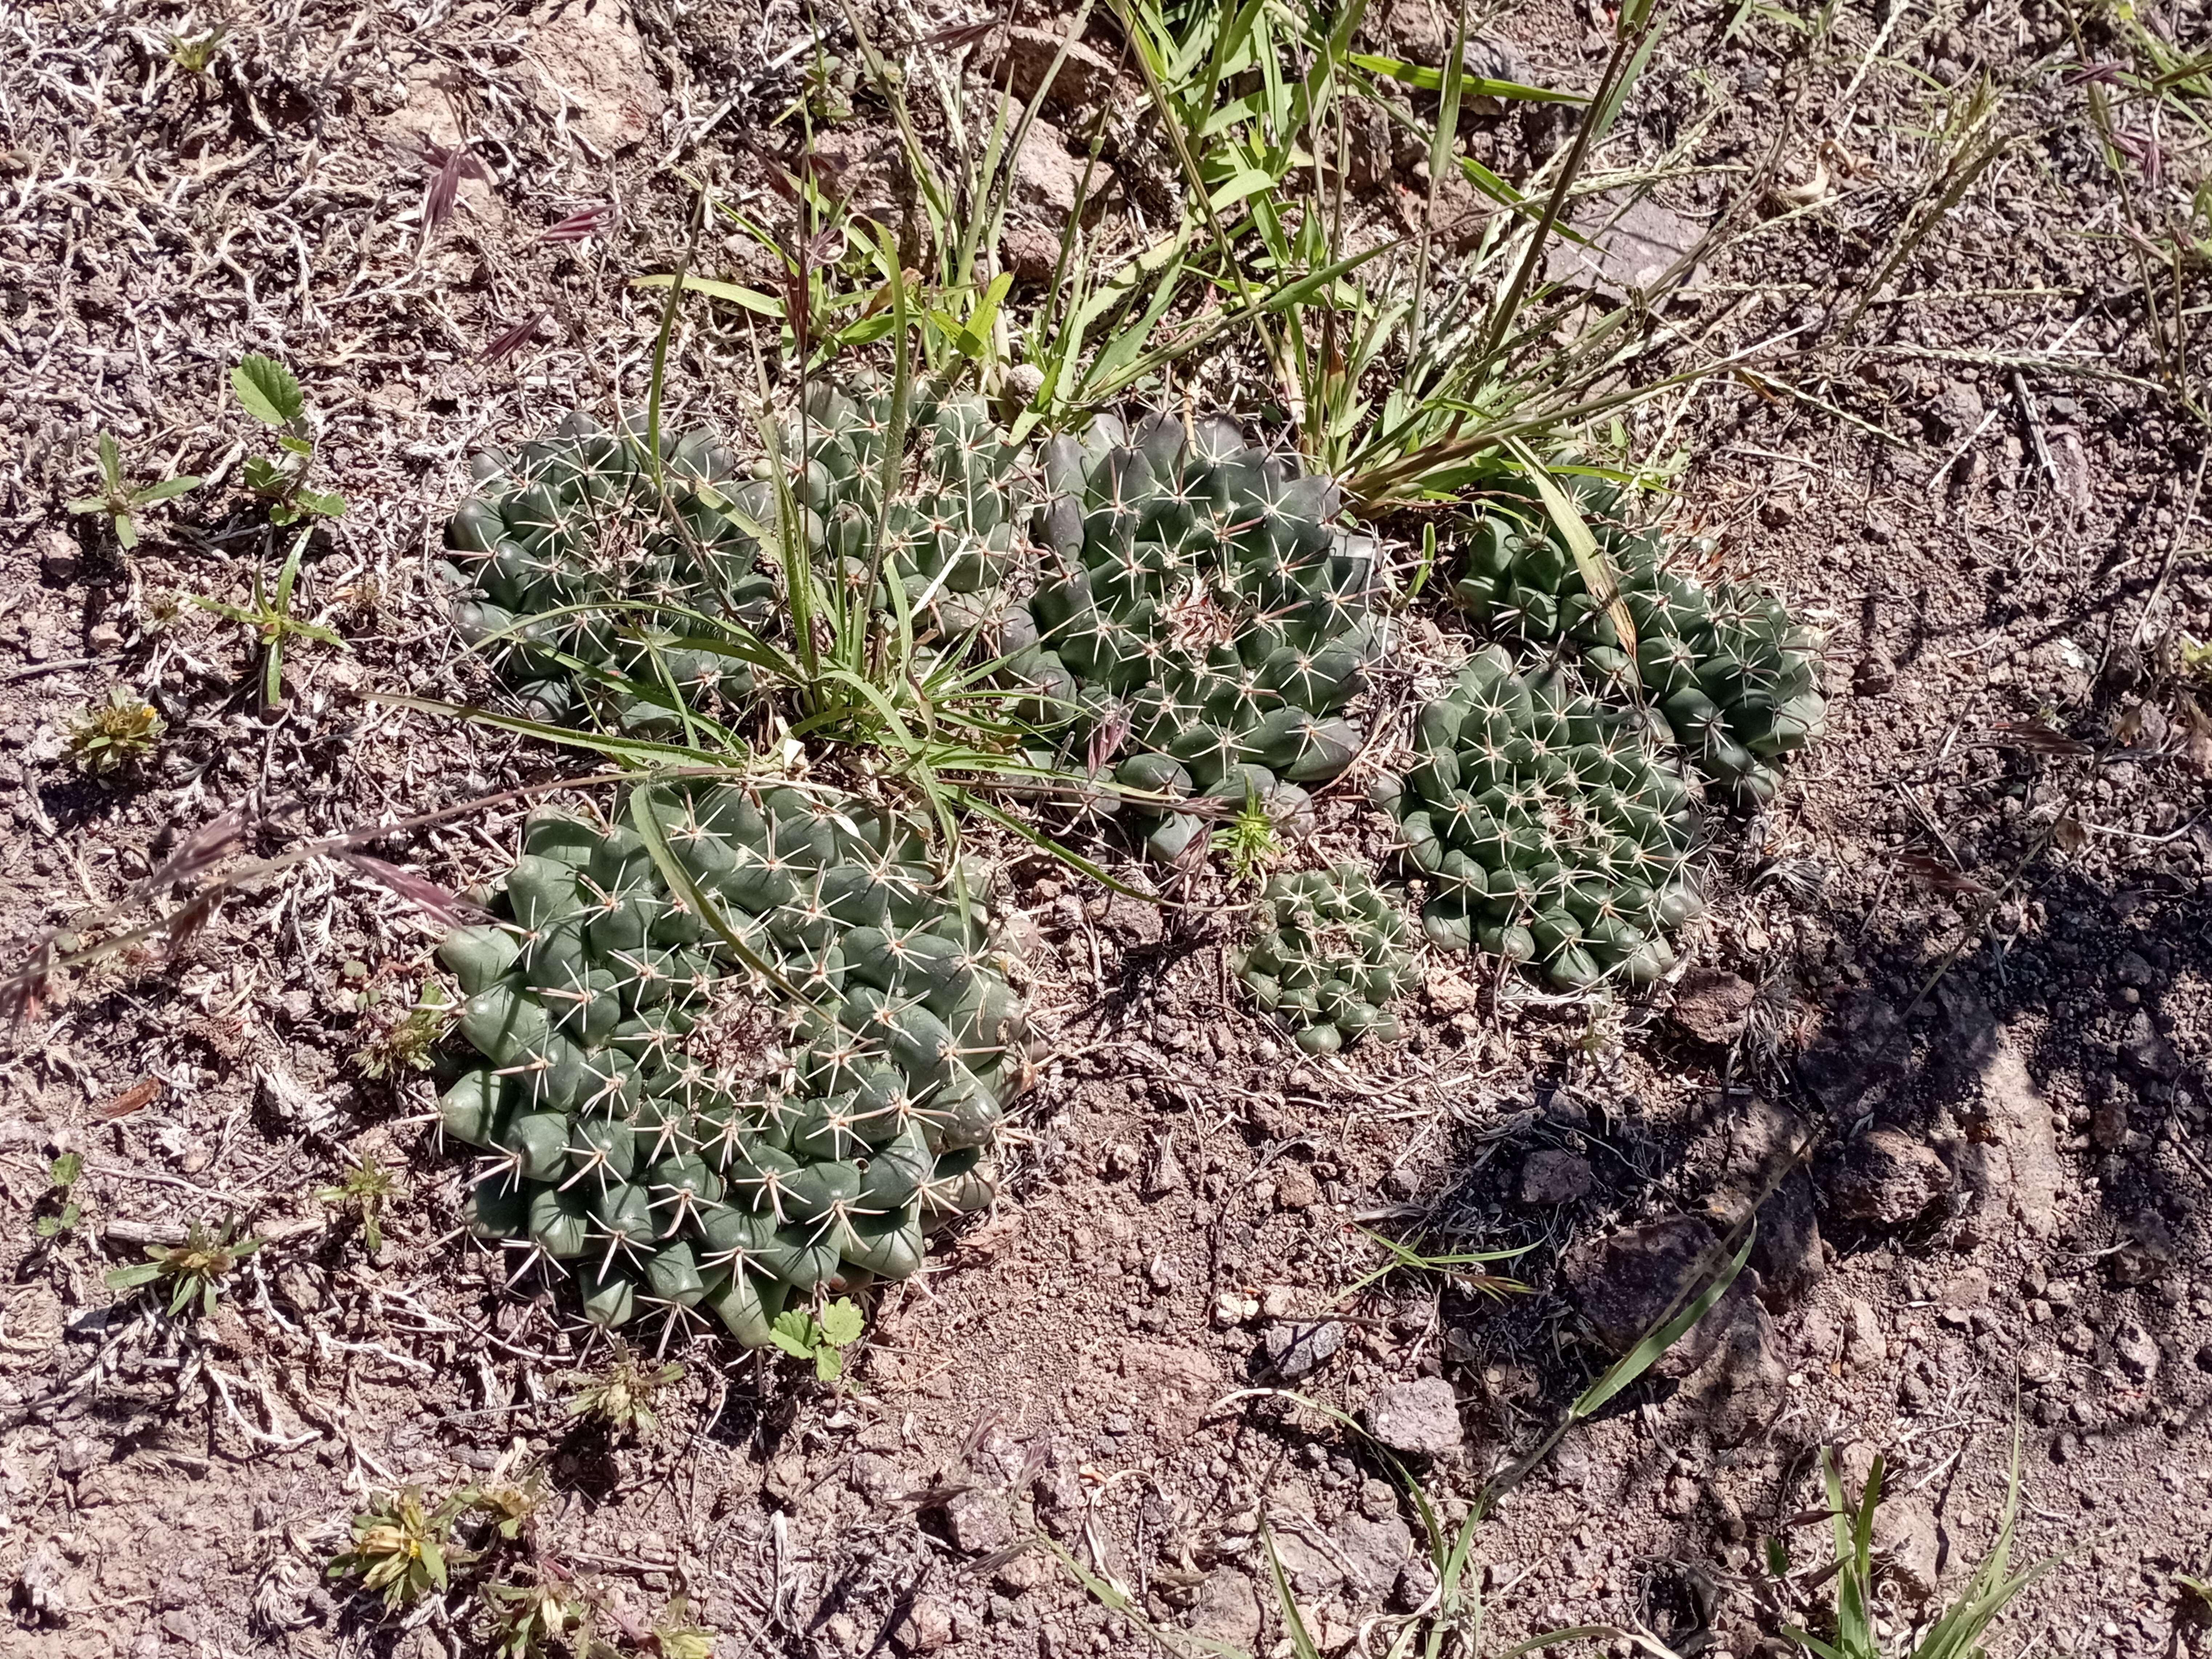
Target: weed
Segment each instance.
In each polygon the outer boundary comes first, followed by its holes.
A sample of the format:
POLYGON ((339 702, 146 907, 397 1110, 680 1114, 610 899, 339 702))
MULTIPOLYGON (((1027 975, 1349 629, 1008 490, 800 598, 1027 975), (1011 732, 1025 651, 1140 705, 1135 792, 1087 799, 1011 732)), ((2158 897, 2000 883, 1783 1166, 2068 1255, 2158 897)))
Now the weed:
POLYGON ((662 1659, 712 1659, 715 1634, 711 1629, 691 1623, 687 1599, 679 1594, 672 1598, 650 1632, 662 1659))
POLYGON ((66 502, 67 510, 73 514, 101 513, 108 517, 118 544, 126 550, 136 548, 139 538, 136 514, 146 507, 179 496, 199 487, 203 479, 191 476, 173 477, 143 485, 132 483, 125 473, 119 443, 112 434, 104 432, 97 439, 97 456, 100 488, 98 495, 66 502))
MULTIPOLYGON (((529 1659, 545 1651, 549 1642, 568 1645, 566 1638, 586 1622, 584 1607, 566 1585, 539 1571, 516 1581, 503 1579, 485 1584, 482 1590, 492 1617, 492 1651, 502 1659, 529 1659)), ((587 1652, 596 1644, 587 1640, 580 1644, 587 1652)))
POLYGON ((165 1282, 168 1299, 167 1312, 173 1317, 197 1303, 200 1311, 211 1316, 216 1305, 219 1289, 240 1261, 262 1247, 260 1238, 235 1238, 234 1223, 226 1222, 221 1229, 211 1229, 198 1219, 190 1224, 185 1243, 179 1246, 145 1245, 147 1262, 111 1270, 104 1278, 109 1288, 125 1291, 165 1282))
POLYGON ((269 507, 270 523, 283 527, 308 517, 337 518, 346 511, 346 502, 339 494, 308 489, 305 483, 317 451, 303 392, 295 374, 279 360, 249 353, 232 372, 231 383, 235 400, 252 417, 276 430, 280 455, 276 459, 257 456, 247 459, 243 471, 247 487, 269 507))
POLYGON ((265 706, 273 708, 283 705, 283 663, 286 641, 296 637, 349 650, 344 641, 329 628, 299 619, 291 613, 302 552, 309 534, 304 530, 293 542, 272 594, 265 592, 258 569, 252 578, 250 605, 244 607, 198 595, 190 596, 194 605, 251 629, 264 649, 263 695, 265 706))
POLYGON ((840 1298, 823 1306, 818 1316, 804 1309, 788 1309, 775 1320, 769 1335, 776 1346, 797 1358, 812 1360, 817 1378, 828 1382, 842 1376, 844 1365, 843 1351, 860 1337, 865 1322, 860 1309, 848 1298, 840 1298))
POLYGON ((1232 882, 1242 884, 1255 883, 1279 862, 1284 850, 1274 822, 1256 793, 1248 789, 1243 805, 1225 825, 1212 832, 1211 848, 1224 855, 1232 882))
MULTIPOLYGON (((354 1064, 366 1077, 379 1080, 430 1070, 437 1047, 452 1027, 456 1014, 435 981, 427 981, 416 1004, 401 1018, 378 1026, 353 1054, 354 1064)), ((374 994, 363 992, 365 1000, 374 994)))
MULTIPOLYGON (((1831 1449, 1823 1448, 1821 1463, 1832 1525, 1835 1559, 1831 1569, 1835 1583, 1832 1639, 1825 1639, 1795 1626, 1784 1626, 1784 1633, 1820 1659, 1884 1659, 1873 1613, 1874 1571, 1871 1539, 1875 1515, 1881 1498, 1885 1459, 1876 1455, 1856 1509, 1850 1503, 1831 1449)), ((2007 1604, 2057 1562, 2051 1556, 2016 1574, 2009 1567, 2021 1493, 2018 1433, 2016 1425, 2008 1490, 1996 1538, 1962 1594, 1941 1612, 1906 1659, 1975 1659, 1983 1652, 1982 1638, 2007 1604)))
POLYGON ((172 63, 185 73, 199 76, 208 76, 230 32, 228 27, 218 25, 197 36, 172 33, 167 37, 168 55, 172 63))
POLYGON ((381 1595, 387 1616, 412 1606, 433 1591, 445 1592, 450 1583, 450 1565, 471 1558, 449 1545, 453 1522, 469 1507, 467 1493, 457 1492, 427 1509, 422 1490, 412 1486, 372 1501, 369 1508, 352 1517, 352 1547, 332 1558, 326 1570, 329 1577, 359 1577, 366 1592, 381 1595))
POLYGON ((586 1421, 599 1423, 617 1432, 651 1436, 657 1432, 659 1420, 650 1404, 659 1389, 681 1379, 686 1371, 683 1364, 672 1362, 651 1370, 641 1364, 627 1347, 617 1340, 615 1357, 605 1373, 570 1398, 571 1414, 586 1421))
POLYGON ((396 1177, 370 1152, 348 1169, 343 1183, 317 1190, 317 1199, 327 1203, 357 1205, 361 1215, 364 1243, 372 1255, 381 1248, 381 1215, 384 1204, 400 1191, 396 1177))
POLYGON ((49 1189, 40 1200, 41 1206, 51 1203, 54 1207, 48 1212, 38 1215, 33 1223, 33 1234, 39 1240, 52 1240, 73 1231, 82 1218, 81 1206, 70 1195, 82 1170, 82 1155, 68 1151, 53 1158, 49 1166, 49 1189))
POLYGON ((157 756, 167 724, 156 708, 130 687, 112 687, 105 703, 88 703, 72 723, 68 738, 69 749, 79 769, 92 777, 142 774, 157 756))

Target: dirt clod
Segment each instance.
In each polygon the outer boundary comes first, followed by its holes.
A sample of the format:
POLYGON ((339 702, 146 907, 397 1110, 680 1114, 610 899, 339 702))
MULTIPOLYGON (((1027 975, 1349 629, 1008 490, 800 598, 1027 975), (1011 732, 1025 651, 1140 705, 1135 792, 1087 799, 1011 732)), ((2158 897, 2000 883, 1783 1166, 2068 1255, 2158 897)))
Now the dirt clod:
POLYGON ((1932 1150, 1899 1130, 1876 1127, 1856 1138, 1838 1153, 1823 1160, 1820 1166, 1820 1187, 1827 1211, 1838 1218, 1894 1228, 1913 1220, 1954 1188, 1954 1180, 1949 1170, 1932 1150))
POLYGON ((1463 1439, 1455 1394, 1449 1383, 1442 1378, 1424 1376, 1389 1384, 1377 1393, 1367 1409, 1368 1427, 1379 1443, 1393 1450, 1416 1456, 1440 1457, 1458 1450, 1463 1439))

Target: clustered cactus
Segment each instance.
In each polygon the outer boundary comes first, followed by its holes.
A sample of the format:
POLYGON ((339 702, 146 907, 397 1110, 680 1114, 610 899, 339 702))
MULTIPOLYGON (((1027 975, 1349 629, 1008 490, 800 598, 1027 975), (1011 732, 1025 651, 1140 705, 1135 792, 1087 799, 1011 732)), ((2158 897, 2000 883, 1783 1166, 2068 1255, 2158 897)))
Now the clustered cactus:
POLYGON ((653 834, 684 878, 672 885, 641 833, 553 815, 534 817, 504 886, 502 921, 450 933, 440 952, 468 994, 458 1025, 488 1064, 463 1076, 443 1097, 445 1129, 493 1159, 473 1191, 473 1224, 480 1237, 521 1241, 573 1267, 588 1319, 622 1325, 645 1304, 711 1310, 744 1344, 764 1344, 787 1298, 914 1273, 932 1225, 990 1202, 994 1130, 1027 1064, 1021 1006, 987 944, 985 915, 970 877, 936 878, 910 825, 862 800, 817 789, 722 785, 665 792, 650 810, 653 834), (792 1040, 781 1066, 757 1085, 723 1058, 765 994, 782 1004, 792 1040))
MULTIPOLYGON (((1377 645, 1373 540, 1341 526, 1336 487, 1246 444, 1233 422, 1153 415, 1132 431, 1103 416, 1081 438, 1055 437, 1042 451, 1046 493, 1030 528, 1047 564, 1024 609, 1010 614, 1001 640, 1009 673, 1032 690, 1031 716, 1068 722, 1062 752, 1095 770, 1111 768, 1111 782, 1155 798, 1207 797, 1239 807, 1256 799, 1280 820, 1300 814, 1308 785, 1335 777, 1359 750, 1361 733, 1342 714, 1377 645)), ((1168 860, 1202 837, 1203 816, 1166 808, 1156 799, 1129 803, 1148 823, 1147 850, 1168 860)))
POLYGON ((768 461, 743 474, 720 442, 704 432, 664 438, 658 479, 641 428, 605 432, 581 414, 567 416, 551 438, 477 456, 471 465, 480 489, 448 525, 447 546, 474 568, 456 574, 474 590, 455 604, 458 631, 497 660, 529 717, 653 738, 683 738, 687 714, 725 723, 744 711, 758 686, 764 648, 789 649, 789 568, 805 568, 816 604, 848 604, 865 593, 877 613, 909 612, 921 635, 963 641, 995 617, 1024 498, 1017 450, 974 396, 919 398, 913 420, 921 453, 917 477, 901 481, 884 510, 884 447, 891 425, 890 393, 864 380, 845 391, 817 384, 804 412, 781 423, 792 523, 805 557, 787 562, 783 583, 763 567, 763 542, 781 539, 785 517, 768 461))
POLYGON ((1780 600, 1759 584, 1722 579, 1709 586, 1662 564, 1656 532, 1630 532, 1609 519, 1614 501, 1609 489, 1585 492, 1595 535, 1613 570, 1635 635, 1633 687, 1623 641, 1608 610, 1592 597, 1576 562, 1558 534, 1536 512, 1524 520, 1501 512, 1484 519, 1468 546, 1465 573, 1454 586, 1454 601, 1473 620, 1545 644, 1565 639, 1579 646, 1593 674, 1618 692, 1647 698, 1653 734, 1662 743, 1678 744, 1703 774, 1735 798, 1754 805, 1772 799, 1781 760, 1819 735, 1826 708, 1817 688, 1817 639, 1792 623, 1780 600))
POLYGON ((640 429, 605 430, 582 414, 569 414, 550 437, 475 457, 470 465, 480 492, 463 504, 447 526, 447 546, 470 567, 459 574, 475 591, 455 601, 454 624, 465 642, 483 645, 508 682, 523 712, 535 720, 659 738, 683 733, 679 702, 713 720, 734 713, 753 690, 753 674, 737 640, 768 628, 775 614, 775 582, 755 568, 759 542, 723 508, 732 499, 765 511, 768 487, 741 484, 736 463, 715 439, 702 431, 664 438, 659 482, 640 429))
POLYGON ((1472 949, 1536 965, 1560 988, 1582 989, 1613 973, 1636 984, 1656 980, 1674 960, 1666 935, 1703 908, 1689 864, 1698 827, 1691 787, 1677 768, 1653 748, 1636 714, 1589 696, 1564 672, 1522 674, 1502 647, 1490 646, 1468 662, 1449 693, 1424 707, 1418 719, 1419 761, 1402 777, 1381 780, 1374 797, 1398 819, 1401 864, 1430 890, 1421 911, 1422 931, 1440 949, 1472 949))
POLYGON ((1362 867, 1341 862, 1328 870, 1282 874, 1270 878, 1263 890, 1260 929, 1233 959, 1236 970, 1261 1009, 1275 1013, 1292 1025, 1298 1047, 1311 1054, 1331 1053, 1368 1035, 1387 1042, 1399 1035, 1397 1021, 1386 1005, 1419 982, 1419 972, 1407 945, 1409 931, 1402 911, 1362 867))

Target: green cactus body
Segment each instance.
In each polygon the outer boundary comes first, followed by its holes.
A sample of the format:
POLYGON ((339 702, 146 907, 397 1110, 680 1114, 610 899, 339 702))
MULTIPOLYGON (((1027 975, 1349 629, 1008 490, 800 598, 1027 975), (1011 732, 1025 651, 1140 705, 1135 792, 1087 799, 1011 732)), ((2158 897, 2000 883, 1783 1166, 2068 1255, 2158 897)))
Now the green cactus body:
POLYGON ((1427 885, 1420 926, 1431 943, 1446 951, 1482 951, 1534 966, 1561 989, 1583 989, 1610 975, 1640 983, 1658 978, 1674 961, 1667 935, 1703 908, 1691 866, 1698 827, 1692 789, 1674 762, 1656 748, 1636 714, 1585 694, 1563 676, 1522 673, 1503 647, 1491 646, 1468 662, 1448 694, 1423 708, 1417 722, 1418 761, 1403 777, 1382 781, 1373 798, 1398 820, 1401 867, 1427 885))
POLYGON ((1330 1053, 1368 1036, 1387 1042, 1398 1035, 1397 1022, 1387 1007, 1391 1000, 1420 982, 1405 915, 1360 866, 1344 862, 1327 871, 1289 873, 1271 877, 1262 892, 1260 926, 1231 963, 1260 1007, 1290 1024, 1299 1047, 1310 1053, 1330 1053))
POLYGON ((1786 757, 1818 737, 1825 723, 1825 703, 1819 690, 1819 638, 1792 622, 1780 599, 1759 584, 1722 579, 1708 586, 1663 563, 1661 541, 1655 531, 1630 532, 1613 520, 1619 494, 1602 482, 1576 479, 1581 508, 1614 574, 1635 636, 1635 696, 1631 696, 1628 654, 1612 614, 1592 599, 1575 563, 1532 495, 1522 511, 1499 510, 1480 523, 1466 550, 1463 572, 1453 588, 1454 603, 1476 623, 1542 645, 1570 642, 1579 647, 1596 681, 1620 701, 1645 703, 1652 738, 1676 747, 1717 788, 1748 805, 1771 799, 1786 757))
POLYGON ((980 896, 963 908, 926 866, 913 828, 863 801, 809 791, 721 785, 662 795, 653 822, 714 917, 699 916, 670 888, 639 834, 545 814, 532 820, 501 902, 504 920, 449 934, 441 954, 470 990, 459 1028, 487 1063, 454 1082, 440 1102, 446 1132, 484 1155, 470 1223, 479 1237, 520 1240, 576 1268, 586 1316, 611 1325, 658 1308, 710 1310, 744 1343, 759 1345, 787 1300, 821 1286, 903 1277, 920 1267, 931 1228, 992 1201, 994 1129, 1028 1063, 1023 1007, 984 942, 980 896), (756 1087, 716 1060, 711 1033, 733 1000, 764 994, 782 1003, 798 1038, 781 1068, 756 1087))
POLYGON ((588 726, 659 740, 686 740, 689 716, 726 724, 756 699, 761 645, 788 647, 791 609, 771 567, 806 568, 817 607, 846 602, 875 574, 871 607, 884 617, 906 613, 924 647, 963 648, 980 630, 996 627, 1025 497, 1019 455, 975 396, 918 397, 899 494, 881 507, 890 394, 861 380, 848 392, 817 382, 803 412, 781 425, 795 521, 806 543, 804 560, 763 560, 763 540, 781 534, 778 495, 765 462, 745 472, 709 434, 664 436, 658 482, 639 426, 609 433, 580 414, 568 416, 550 436, 473 461, 478 491, 450 520, 445 538, 465 592, 453 608, 457 630, 497 665, 524 714, 548 723, 588 726))
MULTIPOLYGON (((1132 431, 1103 416, 1081 437, 1049 440, 1041 454, 1048 495, 1031 517, 1030 539, 1042 550, 1043 566, 1006 669, 1030 694, 1025 713, 1037 723, 1066 722, 1063 752, 1109 772, 1109 782, 1152 795, 1260 799, 1279 820, 1304 813, 1307 786, 1336 777, 1357 753, 1362 737, 1343 714, 1376 644, 1373 542, 1340 526, 1335 488, 1246 444, 1233 422, 1152 416, 1132 431)), ((1202 815, 1134 797, 1127 801, 1151 853, 1172 858, 1198 837, 1202 815)), ((1118 810, 1119 791, 1101 793, 1101 810, 1118 810)))

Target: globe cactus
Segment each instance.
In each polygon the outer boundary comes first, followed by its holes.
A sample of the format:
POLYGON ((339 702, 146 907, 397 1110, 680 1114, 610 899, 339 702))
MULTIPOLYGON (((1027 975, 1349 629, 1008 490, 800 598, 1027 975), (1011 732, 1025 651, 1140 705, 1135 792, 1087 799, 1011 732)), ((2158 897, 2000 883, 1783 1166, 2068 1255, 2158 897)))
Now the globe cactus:
POLYGON ((1564 673, 1522 675, 1502 647, 1491 646, 1466 664, 1449 694, 1425 706, 1418 719, 1419 761, 1401 777, 1381 781, 1374 798, 1397 818, 1401 864, 1428 887, 1420 924, 1430 942, 1446 950, 1481 950, 1536 967, 1560 988, 1582 989, 1610 975, 1648 983, 1672 964, 1668 933, 1703 909, 1690 866, 1698 828, 1692 788, 1675 765, 1655 749, 1636 714, 1581 692, 1564 673))
MULTIPOLYGON (((702 432, 664 439, 658 477, 638 426, 611 433, 572 413, 550 437, 473 460, 478 491, 450 520, 446 538, 467 592, 453 607, 457 630, 495 660, 527 716, 659 739, 686 737, 687 715, 726 723, 760 692, 763 665, 792 646, 788 568, 779 578, 763 552, 784 522, 769 461, 742 469, 719 441, 702 432)), ((920 399, 913 429, 919 465, 905 469, 887 512, 881 508, 890 394, 862 380, 846 391, 817 383, 803 410, 781 423, 792 520, 802 547, 811 603, 848 604, 865 591, 878 616, 905 611, 921 641, 964 641, 994 617, 1025 495, 1012 447, 973 396, 920 399)))
MULTIPOLYGON (((1044 561, 1036 588, 1002 636, 1008 673, 1030 690, 1032 719, 1067 721, 1061 751, 1150 798, 1209 796, 1237 807, 1255 797, 1287 817, 1301 810, 1306 786, 1337 776, 1358 750, 1362 734, 1343 714, 1377 644, 1373 541, 1341 526, 1336 487, 1246 444, 1233 422, 1152 416, 1131 432, 1106 416, 1082 436, 1051 439, 1041 453, 1047 497, 1034 513, 1030 532, 1044 561)), ((1201 836, 1202 814, 1169 810, 1157 799, 1135 804, 1153 854, 1172 858, 1201 836)))
POLYGON ((1398 1036, 1397 1019, 1387 1010, 1390 1000, 1419 984, 1420 975, 1407 945, 1409 931, 1402 911, 1358 866, 1343 862, 1325 872, 1295 872, 1271 877, 1262 892, 1261 924, 1250 941, 1234 957, 1233 966, 1261 1008, 1281 1017, 1294 1028, 1297 1044, 1309 1053, 1331 1053, 1368 1035, 1388 1041, 1398 1036))
POLYGON ((759 1345, 789 1297, 913 1273, 934 1224, 992 1200, 991 1148, 1004 1100, 1022 1085, 1026 1057, 1022 1007, 988 945, 981 902, 934 875, 910 826, 866 802, 817 790, 720 786, 665 793, 652 811, 653 837, 553 815, 532 819, 491 924, 453 931, 440 952, 465 994, 458 1027, 487 1064, 460 1077, 441 1101, 446 1132, 489 1158, 471 1200, 479 1236, 526 1243, 574 1270, 586 1318, 619 1326, 647 1305, 710 1310, 744 1343, 759 1345), (721 1057, 763 999, 784 1010, 791 1041, 766 1077, 750 1081, 721 1057), (684 877, 672 885, 654 854, 655 842, 684 877))
MULTIPOLYGON (((1662 563, 1661 538, 1652 531, 1632 532, 1610 520, 1615 497, 1607 487, 1586 487, 1583 502, 1635 630, 1634 692, 1648 702, 1654 737, 1679 745, 1702 773, 1730 794, 1753 804, 1772 798, 1782 760, 1820 734, 1826 717, 1818 684, 1818 639, 1793 623, 1778 599, 1759 584, 1721 579, 1709 586, 1662 563)), ((1474 621, 1545 645, 1565 639, 1579 646, 1594 675, 1624 695, 1631 693, 1628 656, 1612 615, 1592 598, 1575 560, 1534 503, 1525 518, 1500 512, 1483 520, 1468 545, 1464 573, 1454 586, 1454 602, 1474 621)))

